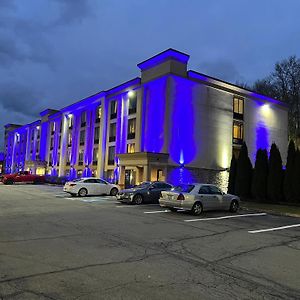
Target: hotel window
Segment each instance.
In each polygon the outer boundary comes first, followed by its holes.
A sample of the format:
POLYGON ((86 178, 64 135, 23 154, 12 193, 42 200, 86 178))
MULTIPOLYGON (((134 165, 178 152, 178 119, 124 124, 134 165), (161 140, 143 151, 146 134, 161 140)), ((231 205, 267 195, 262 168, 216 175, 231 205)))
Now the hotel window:
POLYGON ((114 165, 115 153, 115 146, 110 146, 108 149, 108 165, 114 165))
POLYGON ((127 144, 127 153, 134 153, 135 151, 135 143, 129 143, 131 144, 127 144))
POLYGON ((86 125, 86 112, 82 112, 81 115, 81 127, 85 127, 86 125))
POLYGON ((117 117, 117 101, 111 101, 110 104, 110 119, 113 119, 117 117))
POLYGON ((109 142, 114 142, 116 139, 116 123, 112 123, 110 124, 109 135, 109 142))
POLYGON ((129 119, 128 122, 128 128, 127 139, 134 139, 135 137, 136 121, 136 119, 129 119))
POLYGON ((84 145, 85 141, 85 130, 81 130, 80 133, 80 145, 84 145))
POLYGON ((233 102, 233 111, 234 119, 236 119, 243 120, 244 110, 244 99, 236 97, 234 97, 233 102))
POLYGON ((98 159, 98 148, 94 148, 93 151, 93 165, 97 165, 98 159))
POLYGON ((71 154, 69 150, 67 150, 66 155, 66 165, 70 165, 70 158, 71 154))
POLYGON ((101 115, 102 115, 102 111, 101 106, 98 106, 96 109, 96 118, 95 122, 98 123, 100 123, 101 115))
POLYGON ((61 146, 61 138, 62 138, 60 134, 59 137, 58 146, 59 150, 61 146))
POLYGON ((80 150, 79 152, 78 161, 78 165, 83 165, 83 158, 84 154, 83 150, 80 150))
POLYGON ((60 158, 60 153, 58 151, 57 158, 57 166, 59 166, 60 158))
POLYGON ((37 139, 41 138, 40 137, 40 128, 41 127, 37 128, 37 139))
POLYGON ((69 148, 72 144, 72 134, 70 131, 68 134, 68 146, 69 148))
POLYGON ((72 129, 73 127, 73 115, 69 115, 68 118, 68 125, 69 129, 72 129))
POLYGON ((243 128, 243 123, 239 122, 235 122, 234 120, 233 127, 233 143, 236 144, 242 144, 243 140, 243 133, 244 135, 243 131, 244 127, 243 128))
POLYGON ((48 165, 51 166, 52 166, 52 153, 50 153, 49 156, 49 161, 48 165))
POLYGON ((54 146, 54 139, 55 138, 51 137, 50 142, 50 150, 52 150, 54 146))
POLYGON ((31 134, 31 139, 33 142, 34 138, 34 131, 32 129, 31 134))
POLYGON ((137 97, 136 93, 133 93, 133 95, 129 97, 129 111, 128 109, 129 116, 130 114, 134 114, 136 113, 137 103, 137 97))
POLYGON ((39 143, 37 143, 36 146, 36 153, 40 152, 39 151, 39 143))
POLYGON ((96 128, 95 126, 94 133, 94 144, 98 144, 99 142, 100 131, 100 127, 98 125, 96 128))
POLYGON ((53 135, 55 131, 55 122, 52 122, 51 125, 51 134, 53 135))
POLYGON ((61 119, 60 126, 60 134, 62 132, 63 122, 61 119))

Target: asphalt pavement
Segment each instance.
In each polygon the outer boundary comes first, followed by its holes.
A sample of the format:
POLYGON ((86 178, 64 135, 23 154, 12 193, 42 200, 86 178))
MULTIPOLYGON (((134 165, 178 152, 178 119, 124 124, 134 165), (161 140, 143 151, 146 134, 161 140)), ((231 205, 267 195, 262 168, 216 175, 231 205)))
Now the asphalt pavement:
POLYGON ((10 186, 0 185, 0 299, 132 299, 300 299, 300 218, 273 215, 257 211, 252 212, 240 210, 236 215, 226 211, 207 212, 197 218, 186 212, 171 212, 156 205, 145 205, 137 206, 118 203, 114 197, 107 196, 79 198, 64 194, 61 187, 45 185, 16 185, 10 186))

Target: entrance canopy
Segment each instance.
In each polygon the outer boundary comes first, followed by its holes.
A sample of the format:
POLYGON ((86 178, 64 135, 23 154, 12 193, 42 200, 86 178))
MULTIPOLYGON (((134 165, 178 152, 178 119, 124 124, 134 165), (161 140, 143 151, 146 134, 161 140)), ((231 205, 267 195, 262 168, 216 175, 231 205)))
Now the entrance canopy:
POLYGON ((165 180, 168 162, 169 154, 167 153, 140 152, 135 153, 119 154, 120 180, 120 184, 125 186, 139 183, 143 181, 148 181, 165 180))

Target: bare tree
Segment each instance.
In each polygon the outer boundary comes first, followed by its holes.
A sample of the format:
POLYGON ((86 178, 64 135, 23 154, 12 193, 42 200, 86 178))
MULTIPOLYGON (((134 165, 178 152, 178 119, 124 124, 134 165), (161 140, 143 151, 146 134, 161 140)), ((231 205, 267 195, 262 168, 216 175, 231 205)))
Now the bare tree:
POLYGON ((285 102, 289 104, 289 138, 299 141, 300 137, 300 59, 296 58, 296 56, 292 56, 287 59, 282 60, 282 61, 275 64, 275 69, 273 73, 269 76, 263 79, 259 80, 254 83, 253 89, 258 92, 274 98, 285 102))

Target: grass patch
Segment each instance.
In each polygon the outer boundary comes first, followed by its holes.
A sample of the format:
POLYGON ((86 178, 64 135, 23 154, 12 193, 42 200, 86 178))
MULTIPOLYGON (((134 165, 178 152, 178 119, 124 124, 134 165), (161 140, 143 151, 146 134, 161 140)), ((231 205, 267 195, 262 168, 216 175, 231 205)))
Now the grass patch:
POLYGON ((250 210, 258 210, 271 213, 279 214, 297 217, 300 217, 300 208, 299 206, 285 205, 276 204, 262 203, 254 202, 242 201, 241 206, 243 208, 250 210))

